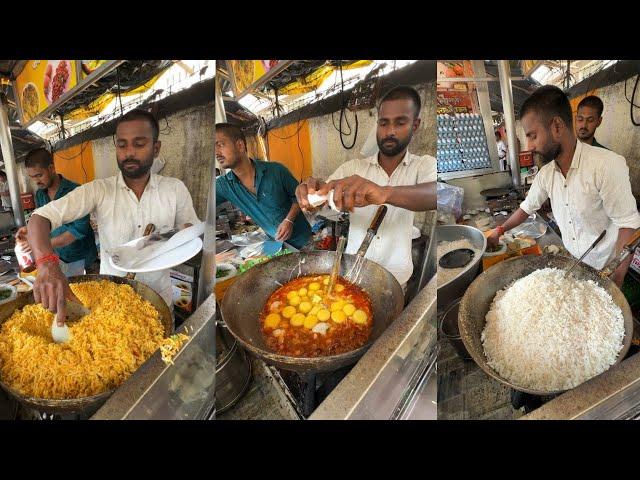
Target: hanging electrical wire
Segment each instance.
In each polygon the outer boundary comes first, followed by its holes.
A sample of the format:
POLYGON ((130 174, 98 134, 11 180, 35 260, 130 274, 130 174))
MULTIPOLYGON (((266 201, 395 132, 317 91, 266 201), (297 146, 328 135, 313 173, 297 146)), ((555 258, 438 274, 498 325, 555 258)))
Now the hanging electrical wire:
POLYGON ((568 90, 571 84, 572 77, 571 70, 571 61, 567 59, 566 72, 564 80, 565 85, 564 86, 565 90, 568 90))
POLYGON ((343 118, 346 118, 345 111, 347 107, 347 103, 344 98, 344 83, 342 65, 341 61, 339 71, 340 69, 341 85, 341 95, 340 99, 341 107, 340 111, 339 128, 340 140, 343 147, 348 150, 353 149, 357 140, 358 128, 358 121, 357 112, 354 112, 355 122, 354 132, 353 137, 353 141, 350 146, 346 144, 344 138, 344 133, 342 130, 343 118))
POLYGON ((116 70, 117 90, 117 96, 119 101, 120 109, 120 114, 122 117, 123 113, 122 99, 121 97, 120 84, 119 67, 117 67, 116 70))
POLYGON ((627 97, 626 92, 626 79, 625 82, 625 97, 629 101, 630 105, 630 115, 631 121, 634 126, 640 126, 640 122, 636 122, 634 116, 634 108, 640 108, 639 106, 634 103, 635 98, 638 85, 640 81, 640 73, 636 77, 636 78, 630 101, 627 97))

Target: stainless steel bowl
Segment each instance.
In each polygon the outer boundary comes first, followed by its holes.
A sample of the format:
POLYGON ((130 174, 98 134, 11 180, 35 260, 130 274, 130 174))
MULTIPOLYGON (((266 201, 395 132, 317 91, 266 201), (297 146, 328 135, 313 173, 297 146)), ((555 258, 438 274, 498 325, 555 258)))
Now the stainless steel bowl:
POLYGON ((445 225, 436 227, 436 238, 438 243, 444 241, 448 242, 457 240, 468 239, 473 246, 479 252, 461 273, 456 277, 444 284, 438 284, 438 309, 445 308, 463 295, 467 288, 480 272, 482 265, 481 261, 487 245, 486 239, 483 233, 478 229, 473 227, 462 225, 445 225))

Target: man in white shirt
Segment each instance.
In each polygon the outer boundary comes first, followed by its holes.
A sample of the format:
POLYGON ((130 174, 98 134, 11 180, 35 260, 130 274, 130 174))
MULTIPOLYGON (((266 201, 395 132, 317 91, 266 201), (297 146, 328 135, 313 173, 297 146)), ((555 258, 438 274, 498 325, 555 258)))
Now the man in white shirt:
POLYGON ((420 95, 412 87, 396 87, 386 94, 379 104, 376 136, 379 152, 372 157, 348 161, 339 167, 326 181, 310 178, 297 187, 296 194, 302 210, 312 210, 306 196, 311 193, 325 194, 334 189, 334 202, 340 210, 351 212, 348 242, 345 252, 351 254, 356 253, 372 220, 378 205, 388 204, 387 214, 369 248, 365 257, 378 263, 392 273, 404 288, 413 271, 411 252, 411 231, 415 212, 436 209, 436 184, 437 170, 435 158, 427 155, 417 156, 408 152, 408 146, 420 123, 419 115, 421 104, 420 95))
MULTIPOLYGON (((564 245, 571 254, 578 258, 584 253, 603 230, 607 231, 606 237, 585 257, 584 262, 596 269, 601 269, 618 254, 640 226, 640 218, 632 192, 629 177, 629 171, 624 157, 607 150, 577 141, 573 128, 571 107, 568 98, 562 90, 553 86, 544 86, 535 91, 521 106, 521 121, 529 143, 528 149, 540 154, 544 158, 545 164, 537 175, 525 200, 503 225, 493 230, 488 239, 489 245, 495 245, 502 233, 521 224, 549 198, 555 218, 561 231, 564 245)), ((630 263, 630 258, 614 272, 612 279, 618 286, 622 284, 630 263)))
POLYGON ((4 209, 9 209, 12 207, 11 202, 10 193, 7 176, 4 171, 0 170, 0 192, 1 204, 4 209))
MULTIPOLYGON (((91 213, 95 214, 98 226, 101 254, 101 274, 124 276, 124 273, 111 267, 104 252, 143 235, 146 225, 153 223, 157 230, 172 228, 183 228, 199 222, 188 190, 180 180, 150 173, 151 167, 160 150, 158 121, 148 112, 136 109, 129 112, 119 119, 116 129, 115 141, 117 162, 120 172, 115 176, 90 182, 75 189, 63 197, 36 210, 28 223, 28 239, 38 266, 38 275, 33 289, 35 300, 53 312, 62 312, 61 317, 65 314, 65 299, 76 300, 59 266, 49 238, 51 230, 91 213)), ((136 279, 148 285, 160 295, 171 308, 172 292, 168 270, 148 273, 139 273, 136 279)))
POLYGON ((497 145, 498 155, 501 169, 506 172, 507 168, 507 148, 505 142, 501 138, 500 133, 496 130, 495 135, 497 145))

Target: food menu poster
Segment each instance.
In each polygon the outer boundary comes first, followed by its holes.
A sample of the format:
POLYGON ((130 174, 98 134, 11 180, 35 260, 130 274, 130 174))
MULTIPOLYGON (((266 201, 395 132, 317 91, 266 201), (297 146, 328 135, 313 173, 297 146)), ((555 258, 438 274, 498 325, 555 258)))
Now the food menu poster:
POLYGON ((438 91, 436 100, 437 106, 437 114, 474 113, 474 103, 470 93, 466 92, 448 91, 438 91))
POLYGON ((32 119, 51 105, 65 93, 75 87, 77 83, 77 60, 28 60, 15 81, 16 94, 20 107, 23 125, 28 124, 32 119))
POLYGON ((232 83, 235 97, 237 97, 247 90, 248 87, 257 81, 279 63, 279 60, 227 60, 232 78, 232 83))
POLYGON ((436 104, 437 114, 477 113, 477 104, 476 99, 475 86, 473 82, 460 81, 456 82, 456 78, 470 78, 474 77, 474 73, 472 63, 467 60, 462 61, 443 61, 437 62, 437 81, 436 104))

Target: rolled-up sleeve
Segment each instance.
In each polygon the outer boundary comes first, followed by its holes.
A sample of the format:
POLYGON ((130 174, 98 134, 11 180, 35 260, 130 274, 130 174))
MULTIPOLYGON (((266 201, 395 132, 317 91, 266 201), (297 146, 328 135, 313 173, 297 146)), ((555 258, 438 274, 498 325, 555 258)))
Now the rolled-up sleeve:
POLYGON ((535 178, 525 200, 520 204, 520 208, 529 215, 531 215, 538 210, 549 197, 548 192, 544 186, 543 173, 541 170, 535 178))
POLYGON ((229 200, 225 194, 226 188, 224 184, 225 179, 221 176, 216 179, 215 183, 216 203, 216 208, 229 200))
POLYGON ((75 221, 65 224, 60 227, 60 233, 67 231, 71 233, 77 241, 78 240, 85 238, 89 233, 92 229, 91 227, 89 214, 75 221))
POLYGON ((188 223, 194 225, 200 223, 200 221, 194 209, 191 195, 184 183, 180 181, 177 181, 176 189, 177 201, 177 208, 174 228, 181 228, 183 225, 188 223))
POLYGON ((49 220, 51 224, 51 230, 80 219, 90 214, 95 208, 98 196, 97 187, 94 181, 76 188, 61 198, 53 201, 35 210, 33 214, 43 217, 49 220))
POLYGON ((299 183, 296 179, 291 173, 284 165, 278 164, 280 167, 280 180, 284 190, 287 195, 292 202, 293 203, 298 203, 296 192, 297 187, 299 183))
POLYGON ((602 182, 600 186, 599 191, 603 204, 603 208, 609 217, 618 228, 630 228, 635 229, 640 228, 640 215, 638 212, 635 199, 632 192, 629 174, 629 170, 625 158, 619 155, 611 156, 606 165, 602 163, 601 174, 602 182))

